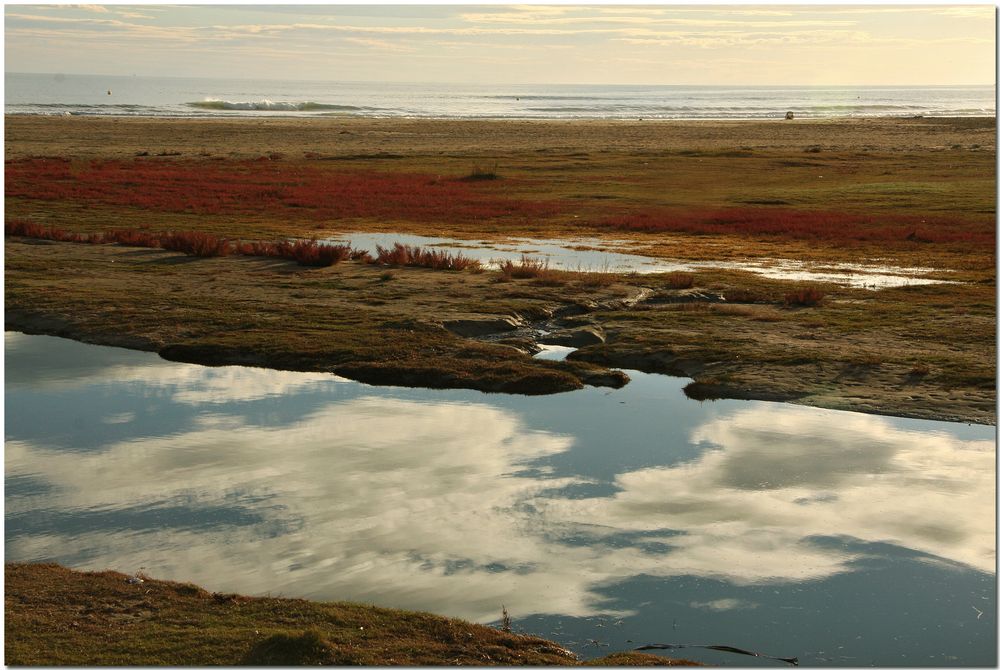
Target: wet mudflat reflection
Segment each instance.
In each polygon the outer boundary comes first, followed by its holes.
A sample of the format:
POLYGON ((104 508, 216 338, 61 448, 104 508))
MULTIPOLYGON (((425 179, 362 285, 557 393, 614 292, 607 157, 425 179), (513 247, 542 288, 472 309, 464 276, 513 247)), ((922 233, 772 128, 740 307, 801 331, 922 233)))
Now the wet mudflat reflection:
MULTIPOLYGON (((85 345, 53 338, 6 333, 6 559, 57 562, 84 569, 115 569, 198 583, 212 590, 364 601, 493 622, 504 604, 520 630, 549 636, 585 656, 651 643, 729 644, 802 659, 803 664, 960 665, 995 664, 995 432, 989 427, 887 418, 761 402, 694 403, 679 392, 684 380, 635 373, 622 390, 592 389, 540 398, 366 386, 327 375, 168 363, 150 354, 85 345)), ((694 650, 684 655, 715 663, 774 664, 694 650)))

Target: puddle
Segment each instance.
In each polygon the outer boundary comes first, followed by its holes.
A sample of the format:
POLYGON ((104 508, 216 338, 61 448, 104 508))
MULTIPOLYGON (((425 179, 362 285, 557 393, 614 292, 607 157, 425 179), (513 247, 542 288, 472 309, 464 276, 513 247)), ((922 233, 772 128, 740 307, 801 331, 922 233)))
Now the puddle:
POLYGON ((625 242, 615 243, 593 238, 572 238, 556 240, 547 240, 528 238, 511 238, 507 241, 481 241, 391 233, 350 233, 327 240, 336 243, 349 243, 355 248, 367 250, 374 253, 376 245, 389 248, 394 243, 440 249, 480 260, 489 266, 493 261, 518 260, 525 256, 547 260, 550 268, 571 271, 594 272, 634 272, 642 274, 685 270, 688 264, 667 261, 616 251, 612 246, 623 246, 625 242))
POLYGON ((571 353, 578 348, 572 347, 556 345, 551 345, 539 344, 541 350, 533 356, 534 358, 557 361, 564 360, 571 353))
POLYGON ((332 243, 349 243, 355 248, 375 252, 375 246, 388 247, 397 242, 407 245, 436 248, 479 260, 489 267, 497 261, 518 260, 523 256, 546 260, 551 268, 572 271, 630 273, 645 274, 718 268, 740 270, 779 280, 822 282, 872 290, 953 282, 925 277, 935 268, 856 263, 810 263, 802 261, 771 259, 740 262, 728 261, 687 261, 658 259, 624 251, 628 248, 639 250, 635 244, 625 241, 610 241, 594 238, 543 239, 525 238, 511 238, 507 241, 482 241, 391 233, 348 233, 325 240, 332 243))
POLYGON ((833 283, 848 287, 874 290, 908 286, 954 283, 946 280, 932 279, 922 276, 938 271, 933 268, 919 267, 908 267, 854 263, 808 263, 800 261, 777 259, 765 259, 760 261, 746 262, 705 262, 691 263, 688 269, 709 268, 720 268, 747 271, 772 279, 795 281, 808 281, 833 283))

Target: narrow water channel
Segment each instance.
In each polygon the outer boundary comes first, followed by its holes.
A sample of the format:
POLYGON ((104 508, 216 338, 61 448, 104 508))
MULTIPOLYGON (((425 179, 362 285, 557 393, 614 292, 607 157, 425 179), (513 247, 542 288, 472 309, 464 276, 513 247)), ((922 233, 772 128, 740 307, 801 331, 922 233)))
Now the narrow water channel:
MULTIPOLYGON (((195 582, 211 590, 366 602, 495 623, 505 605, 517 630, 549 637, 587 658, 651 643, 726 645, 800 659, 802 665, 993 666, 996 662, 994 427, 883 417, 762 402, 735 401, 695 402, 680 392, 687 380, 630 372, 633 381, 620 390, 591 389, 540 397, 368 386, 328 375, 171 363, 151 354, 7 332, 5 338, 5 548, 7 561, 53 561, 84 570, 144 571, 157 578, 195 582)), ((776 662, 703 650, 685 650, 683 655, 716 665, 772 665, 776 662)))

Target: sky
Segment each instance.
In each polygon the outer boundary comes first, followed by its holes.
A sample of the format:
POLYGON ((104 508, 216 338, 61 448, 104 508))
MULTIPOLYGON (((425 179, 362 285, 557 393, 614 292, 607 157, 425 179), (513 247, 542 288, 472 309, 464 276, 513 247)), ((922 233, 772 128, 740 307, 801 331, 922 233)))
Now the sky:
POLYGON ((119 5, 5 4, 5 71, 70 74, 135 75, 261 79, 522 84, 900 85, 995 84, 995 8, 991 5, 576 5, 167 5, 163 4, 119 5))

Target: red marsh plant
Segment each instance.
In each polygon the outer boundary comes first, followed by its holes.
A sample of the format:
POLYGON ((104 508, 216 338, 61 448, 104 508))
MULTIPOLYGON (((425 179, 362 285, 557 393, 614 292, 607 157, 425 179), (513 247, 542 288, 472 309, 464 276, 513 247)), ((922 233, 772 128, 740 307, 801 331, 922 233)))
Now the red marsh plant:
POLYGON ((670 232, 694 234, 760 236, 780 236, 792 239, 828 241, 853 245, 860 242, 994 244, 995 234, 992 221, 896 214, 854 214, 841 212, 793 210, 782 208, 734 208, 678 210, 663 208, 647 208, 622 212, 597 221, 593 226, 643 232, 670 232))
POLYGON ((322 244, 315 240, 299 240, 291 243, 279 243, 278 246, 285 252, 281 256, 294 260, 300 265, 316 267, 328 267, 350 258, 352 249, 349 245, 336 245, 322 244))
POLYGON ((285 164, 281 162, 154 160, 140 158, 129 161, 115 160, 70 162, 45 159, 26 159, 6 162, 5 188, 7 197, 87 202, 157 211, 205 214, 275 214, 322 220, 360 218, 446 222, 465 222, 514 218, 520 220, 544 218, 559 214, 560 206, 553 202, 518 199, 510 195, 507 182, 486 180, 469 182, 458 179, 441 179, 428 174, 366 171, 340 172, 311 165, 285 164))
POLYGON ((39 223, 21 219, 6 220, 4 227, 6 235, 56 241, 78 242, 87 241, 87 236, 52 226, 46 226, 39 223))
POLYGON ((303 266, 322 267, 331 266, 349 258, 353 258, 359 254, 348 245, 337 245, 323 244, 315 240, 282 240, 277 242, 261 241, 243 241, 236 244, 234 248, 235 253, 246 256, 277 258, 294 261, 303 266))
POLYGON ((160 244, 164 249, 181 252, 187 255, 202 257, 218 257, 228 255, 232 249, 228 240, 208 233, 192 231, 182 231, 162 234, 160 244))
POLYGON ((116 230, 107 231, 90 235, 89 242, 97 244, 110 244, 114 243, 126 246, 131 246, 153 248, 159 248, 164 245, 162 243, 163 234, 150 232, 145 230, 127 229, 114 229, 116 230))
POLYGON ((466 269, 477 270, 481 268, 481 264, 479 260, 467 257, 460 253, 452 254, 442 251, 394 243, 392 247, 386 248, 376 245, 376 253, 373 262, 381 265, 412 266, 425 267, 440 270, 451 270, 458 271, 466 269))

